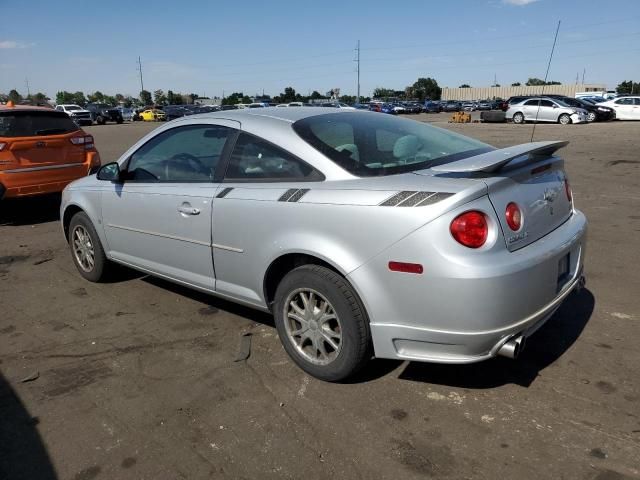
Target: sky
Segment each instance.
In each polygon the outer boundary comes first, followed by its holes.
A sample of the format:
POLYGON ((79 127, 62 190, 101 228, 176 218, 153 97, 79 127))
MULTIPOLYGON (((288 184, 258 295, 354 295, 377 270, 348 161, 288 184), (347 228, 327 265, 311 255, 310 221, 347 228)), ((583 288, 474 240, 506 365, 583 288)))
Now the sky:
POLYGON ((420 77, 434 77, 440 86, 456 87, 464 83, 477 87, 499 84, 524 83, 530 77, 544 78, 558 20, 561 26, 548 79, 573 84, 584 75, 585 82, 606 84, 611 90, 622 80, 640 81, 640 0, 525 0, 363 1, 327 0, 320 2, 281 0, 264 1, 122 0, 99 1, 63 0, 0 0, 0 93, 14 88, 26 95, 26 81, 32 94, 40 90, 53 98, 59 90, 139 95, 140 87, 137 60, 141 58, 145 89, 197 94, 212 97, 239 91, 249 95, 262 94, 278 95, 289 85, 302 94, 340 88, 341 94, 356 95, 356 43, 360 41, 360 93, 368 97, 376 87, 403 89, 420 77))

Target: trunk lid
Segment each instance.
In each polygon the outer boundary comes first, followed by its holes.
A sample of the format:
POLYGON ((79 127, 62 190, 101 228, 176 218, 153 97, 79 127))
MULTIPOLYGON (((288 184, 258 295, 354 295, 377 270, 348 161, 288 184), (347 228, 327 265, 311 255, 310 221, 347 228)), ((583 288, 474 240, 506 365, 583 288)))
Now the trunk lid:
POLYGON ((563 160, 553 155, 556 150, 565 146, 569 142, 533 142, 508 148, 495 150, 468 158, 433 167, 424 173, 444 177, 466 177, 484 180, 486 184, 489 198, 494 208, 502 229, 507 247, 512 252, 532 243, 556 229, 572 215, 573 207, 569 194, 563 160), (521 226, 516 232, 507 224, 506 209, 511 201, 518 206, 522 214, 521 226))
POLYGON ((565 187, 566 175, 563 168, 563 161, 556 156, 538 165, 528 165, 505 176, 484 179, 487 184, 489 199, 494 207, 504 235, 507 247, 511 252, 533 243, 562 225, 571 216, 573 209, 572 203, 568 196, 565 187), (506 214, 507 205, 513 201, 520 209, 522 214, 521 228, 514 232, 508 224, 506 214))

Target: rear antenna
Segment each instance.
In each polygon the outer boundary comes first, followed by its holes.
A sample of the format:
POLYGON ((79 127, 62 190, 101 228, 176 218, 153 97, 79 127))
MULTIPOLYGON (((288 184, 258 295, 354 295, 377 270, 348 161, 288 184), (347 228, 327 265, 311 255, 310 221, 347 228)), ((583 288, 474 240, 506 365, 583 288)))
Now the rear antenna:
MULTIPOLYGON (((544 80, 541 91, 540 96, 543 96, 548 77, 549 71, 555 48, 559 31, 561 20, 559 20, 557 26, 553 43, 545 75, 544 80)), ((538 106, 534 123, 531 136, 530 142, 534 142, 533 141, 539 113, 541 100, 538 101, 538 106)))

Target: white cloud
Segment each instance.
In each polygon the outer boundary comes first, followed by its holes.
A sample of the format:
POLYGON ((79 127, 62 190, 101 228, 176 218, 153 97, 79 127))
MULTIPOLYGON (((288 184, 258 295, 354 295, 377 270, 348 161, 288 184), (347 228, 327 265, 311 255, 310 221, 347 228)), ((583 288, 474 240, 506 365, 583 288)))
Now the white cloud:
POLYGON ((29 44, 14 41, 10 40, 3 40, 5 41, 0 41, 0 49, 16 49, 27 48, 34 45, 33 43, 29 44))
POLYGON ((539 0, 501 0, 506 4, 518 6, 524 6, 535 2, 539 0))

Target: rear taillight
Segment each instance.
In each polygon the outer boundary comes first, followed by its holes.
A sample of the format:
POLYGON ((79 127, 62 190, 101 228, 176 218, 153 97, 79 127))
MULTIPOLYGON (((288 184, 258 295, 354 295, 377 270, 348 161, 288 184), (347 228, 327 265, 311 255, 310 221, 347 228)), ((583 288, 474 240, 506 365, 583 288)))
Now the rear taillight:
POLYGON ((565 176, 564 183, 565 191, 567 199, 570 202, 572 202, 572 193, 570 185, 567 178, 565 176))
POLYGON ((93 149, 94 147, 94 140, 93 136, 89 135, 85 136, 79 136, 70 138, 71 143, 75 145, 84 145, 84 146, 86 150, 93 149))
POLYGON ((7 144, 8 143, 2 142, 0 142, 0 151, 3 151, 7 144))
POLYGON ((522 214, 520 209, 516 203, 510 202, 507 206, 505 211, 505 215, 507 223, 510 229, 514 231, 518 231, 522 224, 522 214))
POLYGON ((466 247, 473 248, 478 248, 485 244, 488 236, 488 225, 486 217, 482 212, 476 211, 468 211, 458 216, 451 222, 450 231, 455 240, 466 247))

